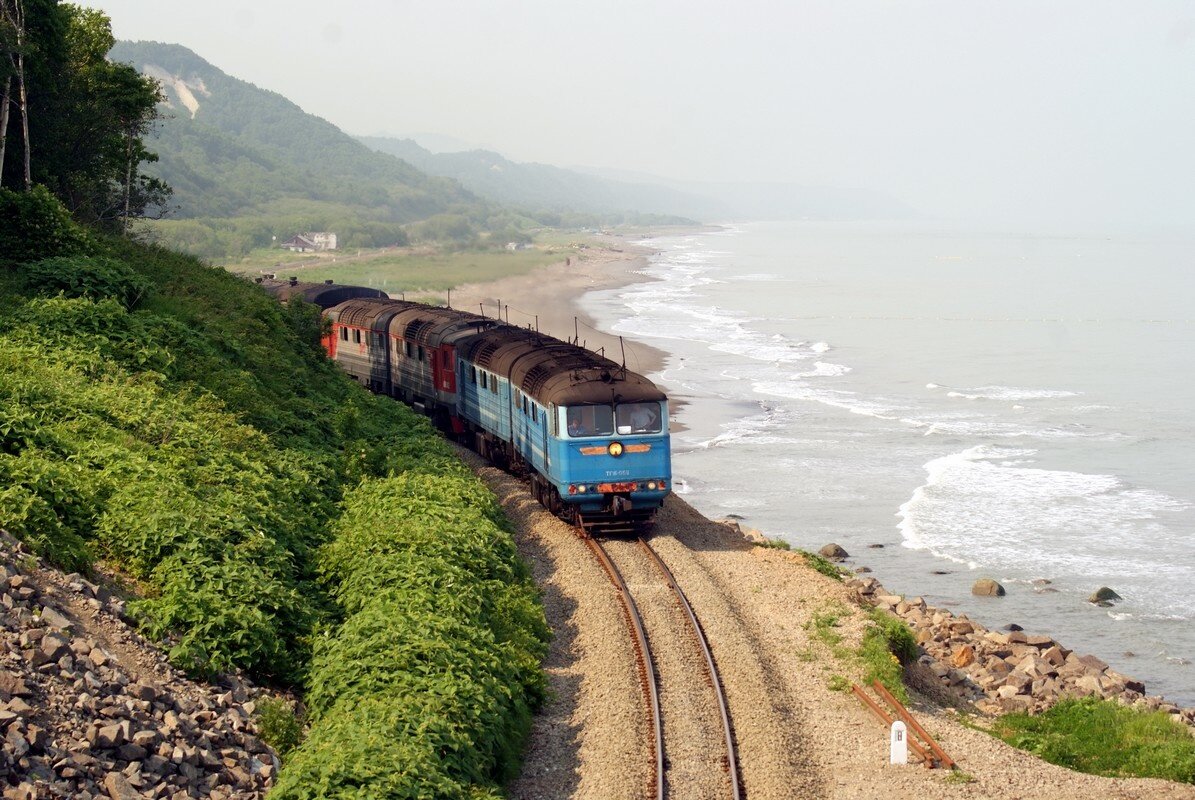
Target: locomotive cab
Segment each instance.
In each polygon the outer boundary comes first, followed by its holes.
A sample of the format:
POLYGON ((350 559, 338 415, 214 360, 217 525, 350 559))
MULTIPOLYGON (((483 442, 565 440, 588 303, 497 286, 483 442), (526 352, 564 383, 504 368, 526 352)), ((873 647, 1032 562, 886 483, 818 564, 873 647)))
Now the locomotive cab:
POLYGON ((611 520, 624 520, 631 523, 648 521, 660 506, 669 489, 670 461, 666 401, 650 399, 623 402, 579 404, 556 408, 556 427, 559 432, 560 458, 556 460, 553 478, 559 487, 562 501, 574 507, 582 521, 607 523, 611 520))

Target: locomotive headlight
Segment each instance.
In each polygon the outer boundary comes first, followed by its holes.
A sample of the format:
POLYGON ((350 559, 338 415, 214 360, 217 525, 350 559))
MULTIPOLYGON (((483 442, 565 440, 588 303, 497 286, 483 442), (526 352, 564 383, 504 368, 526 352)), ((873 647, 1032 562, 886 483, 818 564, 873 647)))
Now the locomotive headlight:
POLYGON ((609 454, 613 457, 618 457, 622 455, 625 447, 619 442, 611 442, 607 449, 609 454))
POLYGON ((647 489, 653 491, 657 489, 657 483, 654 481, 649 481, 647 484, 647 489))
POLYGON ((580 493, 584 493, 588 490, 586 485, 579 485, 577 488, 577 492, 580 493))

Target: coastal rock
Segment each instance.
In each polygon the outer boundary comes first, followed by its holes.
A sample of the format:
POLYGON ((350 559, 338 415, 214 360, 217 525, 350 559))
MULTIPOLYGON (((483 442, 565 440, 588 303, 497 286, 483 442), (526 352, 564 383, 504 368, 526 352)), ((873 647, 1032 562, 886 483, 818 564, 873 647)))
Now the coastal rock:
POLYGON ((1113 602, 1124 599, 1110 587, 1101 587, 1088 598, 1088 602, 1097 605, 1104 607, 1110 606, 1113 602))
POLYGON ((1003 586, 993 579, 987 578, 981 578, 974 583, 971 590, 972 595, 981 596, 1004 596, 1006 592, 1003 586))
POLYGON ((818 551, 820 555, 828 559, 836 561, 846 559, 849 555, 846 550, 836 543, 831 543, 824 546, 818 551))
POLYGON ((966 667, 974 663, 976 656, 974 647, 968 644, 956 650, 950 662, 956 667, 961 668, 966 667))

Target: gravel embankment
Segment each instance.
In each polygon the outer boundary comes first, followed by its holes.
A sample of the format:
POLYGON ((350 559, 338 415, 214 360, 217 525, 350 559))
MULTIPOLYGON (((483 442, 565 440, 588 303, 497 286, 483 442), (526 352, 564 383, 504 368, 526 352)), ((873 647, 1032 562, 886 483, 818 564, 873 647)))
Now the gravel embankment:
POLYGON ((229 800, 265 797, 278 767, 277 755, 257 737, 253 716, 260 691, 233 676, 226 676, 224 686, 206 686, 190 680, 166 663, 165 656, 131 629, 123 617, 124 603, 106 589, 79 577, 44 568, 13 539, 0 530, 0 750, 0 787, 4 798, 35 799, 152 798, 229 800))
MULTIPOLYGON (((964 776, 913 766, 888 766, 888 733, 853 696, 829 689, 831 675, 857 677, 805 631, 805 625, 814 614, 832 607, 854 608, 848 588, 807 568, 799 555, 755 546, 727 527, 707 519, 673 496, 659 517, 652 541, 686 593, 709 638, 723 680, 739 747, 742 776, 748 798, 1041 798, 1045 800, 1104 798, 1195 798, 1195 787, 1155 780, 1099 778, 1053 766, 959 723, 956 712, 916 700, 913 712, 957 762, 964 776)), ((502 501, 518 531, 519 546, 543 589, 549 621, 557 635, 547 664, 554 698, 536 719, 523 776, 509 787, 512 798, 630 798, 647 796, 650 754, 641 694, 629 638, 616 593, 591 554, 570 528, 535 505, 519 480, 469 459, 502 501)), ((858 641, 864 626, 862 612, 845 615, 838 631, 848 643, 858 641)))

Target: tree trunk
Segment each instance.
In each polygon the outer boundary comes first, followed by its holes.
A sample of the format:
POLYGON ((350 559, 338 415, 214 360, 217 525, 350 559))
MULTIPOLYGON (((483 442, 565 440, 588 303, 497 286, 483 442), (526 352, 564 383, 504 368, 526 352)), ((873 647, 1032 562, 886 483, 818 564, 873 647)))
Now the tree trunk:
POLYGON ((10 93, 11 85, 11 75, 5 78, 5 85, 3 93, 0 97, 0 188, 3 184, 3 177, 5 158, 6 141, 9 116, 10 93))
POLYGON ((131 185, 133 177, 134 166, 133 153, 134 149, 133 145, 134 141, 133 133, 131 131, 127 134, 126 155, 126 165, 125 186, 124 209, 122 224, 122 232, 127 234, 128 230, 130 211, 131 185))
MULTIPOLYGON (((26 192, 32 189, 31 172, 31 148, 28 119, 28 108, 24 69, 23 54, 18 53, 17 62, 17 74, 22 122, 22 132, 24 144, 24 178, 26 192)), ((23 44, 22 31, 18 32, 18 43, 23 44)))
MULTIPOLYGON (((22 0, 12 0, 11 4, 4 2, 0 3, 0 11, 5 19, 14 29, 16 36, 15 59, 12 52, 8 55, 13 65, 18 88, 19 104, 22 121, 22 131, 24 147, 24 173, 25 187, 27 191, 32 188, 31 171, 31 144, 29 138, 28 113, 28 104, 24 66, 25 32, 22 0)), ((6 82, 5 96, 9 98, 10 84, 6 82)), ((6 123, 8 109, 5 103, 4 119, 6 123)))

